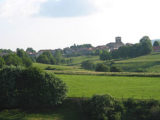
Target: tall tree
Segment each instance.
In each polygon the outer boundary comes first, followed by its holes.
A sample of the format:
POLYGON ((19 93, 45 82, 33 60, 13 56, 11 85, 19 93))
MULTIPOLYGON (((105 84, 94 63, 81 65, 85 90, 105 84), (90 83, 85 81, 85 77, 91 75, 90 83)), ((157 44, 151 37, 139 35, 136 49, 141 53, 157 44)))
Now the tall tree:
POLYGON ((56 63, 56 59, 54 58, 51 52, 47 51, 48 52, 45 52, 42 54, 37 58, 37 62, 41 63, 50 64, 55 64, 56 63))
POLYGON ((27 53, 22 49, 17 48, 16 53, 17 51, 17 55, 21 58, 26 57, 28 57, 27 53))
POLYGON ((148 36, 144 36, 144 37, 140 39, 141 51, 142 56, 143 55, 148 54, 152 52, 152 44, 150 38, 148 36))
POLYGON ((26 49, 26 52, 29 53, 36 53, 36 52, 32 47, 31 49, 30 47, 26 49))
POLYGON ((103 51, 101 55, 100 54, 100 59, 103 60, 111 60, 111 54, 107 51, 103 51))
POLYGON ((12 65, 16 66, 23 65, 22 60, 20 57, 15 54, 10 54, 3 56, 3 57, 5 61, 6 65, 12 65))

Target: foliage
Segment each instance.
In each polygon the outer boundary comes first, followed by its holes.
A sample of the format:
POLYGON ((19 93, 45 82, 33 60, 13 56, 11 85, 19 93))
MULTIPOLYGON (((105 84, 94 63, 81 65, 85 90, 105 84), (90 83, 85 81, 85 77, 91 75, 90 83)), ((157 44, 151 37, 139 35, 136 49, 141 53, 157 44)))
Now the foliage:
POLYGON ((23 65, 27 67, 32 66, 32 62, 31 58, 27 55, 25 51, 21 49, 17 49, 17 53, 15 54, 8 54, 3 56, 3 58, 5 62, 5 64, 9 66, 12 65, 17 66, 21 66, 19 65, 23 66, 23 65))
POLYGON ((26 52, 29 53, 36 53, 36 52, 32 47, 31 49, 30 47, 26 49, 26 52))
POLYGON ((1 56, 0 59, 0 68, 2 68, 5 64, 5 62, 3 58, 1 56))
POLYGON ((154 100, 143 100, 139 101, 132 98, 127 99, 129 100, 124 101, 124 104, 126 111, 123 116, 123 120, 129 120, 127 119, 132 120, 159 120, 160 118, 160 105, 158 101, 154 100))
POLYGON ((90 44, 88 44, 78 45, 75 44, 69 48, 75 49, 82 48, 87 48, 94 47, 90 44))
POLYGON ((143 36, 145 37, 141 38, 140 42, 141 48, 141 54, 143 55, 150 54, 152 51, 152 44, 150 38, 147 36, 143 36))
POLYGON ((101 55, 100 53, 100 60, 111 60, 111 54, 107 51, 103 51, 101 55))
POLYGON ((56 62, 56 60, 53 56, 51 52, 44 52, 44 53, 40 55, 37 59, 37 62, 41 63, 50 64, 55 64, 56 62))
POLYGON ((88 61, 84 61, 81 63, 81 67, 88 70, 94 70, 95 69, 95 65, 92 61, 86 60, 88 61))
POLYGON ((109 72, 110 70, 110 69, 106 64, 102 63, 98 63, 96 66, 96 71, 101 72, 109 72))
POLYGON ((14 52, 9 49, 0 49, 0 54, 10 54, 14 52))
POLYGON ((108 95, 97 95, 95 96, 94 96, 90 99, 86 101, 83 107, 84 107, 84 111, 89 117, 89 119, 96 120, 159 120, 160 118, 160 104, 158 101, 154 100, 136 100, 132 98, 130 98, 126 100, 122 100, 122 102, 118 101, 115 100, 115 99, 108 95))
POLYGON ((120 112, 122 111, 116 111, 116 102, 114 98, 109 95, 96 95, 94 96, 90 99, 89 99, 85 105, 86 108, 85 109, 84 107, 85 111, 89 117, 90 119, 95 120, 121 120, 121 116, 120 112))
POLYGON ((25 69, 20 67, 9 67, 2 69, 0 72, 0 89, 1 87, 0 96, 0 107, 3 108, 8 108, 19 107, 23 108, 23 107, 27 108, 46 107, 53 106, 59 104, 61 104, 64 98, 65 98, 66 88, 65 84, 59 79, 52 74, 46 73, 36 68, 29 68, 25 69))
POLYGON ((58 50, 57 49, 53 55, 51 52, 47 51, 48 52, 44 52, 37 58, 37 62, 39 63, 50 64, 57 64, 71 62, 70 60, 68 61, 64 59, 62 55, 62 51, 58 50))
POLYGON ((23 65, 26 65, 24 66, 28 67, 32 66, 32 58, 22 49, 17 48, 17 53, 16 51, 17 56, 18 56, 22 59, 23 65))
POLYGON ((27 57, 28 56, 26 52, 22 49, 17 48, 16 52, 17 56, 21 57, 19 58, 27 57))
MULTIPOLYGON (((112 59, 123 58, 132 58, 144 55, 150 54, 152 51, 152 46, 150 38, 148 36, 144 36, 144 37, 140 39, 140 42, 131 46, 123 46, 121 47, 117 50, 111 51, 111 56, 110 54, 111 58, 109 56, 110 60, 112 57, 112 59)), ((103 56, 106 56, 108 58, 109 55, 107 54, 105 55, 103 56)), ((107 60, 105 59, 100 59, 103 60, 107 60)))
POLYGON ((120 67, 112 66, 111 65, 110 72, 122 72, 122 69, 120 67))
MULTIPOLYGON (((63 60, 61 51, 57 50, 56 50, 54 55, 56 62, 56 64, 60 64, 62 61, 63 60)), ((65 61, 64 60, 64 62, 65 62, 65 61)))
POLYGON ((5 63, 5 64, 9 66, 12 65, 16 66, 23 65, 22 59, 15 54, 10 54, 3 56, 5 63))
POLYGON ((153 45, 154 47, 159 46, 160 46, 160 42, 159 41, 155 41, 153 45))
POLYGON ((27 67, 28 67, 32 66, 32 62, 33 63, 31 59, 28 57, 24 57, 22 58, 23 64, 27 67))

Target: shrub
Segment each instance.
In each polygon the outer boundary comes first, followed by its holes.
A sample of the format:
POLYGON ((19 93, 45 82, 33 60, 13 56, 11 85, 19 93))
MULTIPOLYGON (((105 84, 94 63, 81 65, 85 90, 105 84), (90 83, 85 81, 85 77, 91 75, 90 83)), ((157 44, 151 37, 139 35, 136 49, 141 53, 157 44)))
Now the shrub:
POLYGON ((94 70, 95 69, 95 65, 92 61, 86 60, 88 61, 84 61, 81 63, 81 67, 88 70, 94 70))
POLYGON ((66 93, 66 87, 64 83, 59 79, 52 74, 46 73, 37 68, 33 68, 33 67, 25 69, 20 67, 9 67, 2 69, 0 72, 0 89, 1 87, 0 96, 0 103, 1 107, 6 108, 21 107, 21 108, 25 107, 26 108, 47 107, 54 106, 60 104, 64 100, 66 93))
POLYGON ((115 66, 111 66, 110 71, 111 72, 122 72, 122 69, 119 67, 115 66))
POLYGON ((101 95, 97 95, 93 96, 91 99, 90 98, 87 102, 85 106, 86 107, 85 111, 91 120, 119 120, 120 117, 121 119, 121 114, 115 112, 115 101, 113 97, 112 99, 112 97, 108 95, 104 95, 100 96, 101 95))
POLYGON ((109 72, 110 68, 106 65, 102 63, 98 63, 96 66, 96 71, 101 72, 109 72))
POLYGON ((44 69, 46 70, 55 70, 57 69, 50 66, 49 66, 44 69))

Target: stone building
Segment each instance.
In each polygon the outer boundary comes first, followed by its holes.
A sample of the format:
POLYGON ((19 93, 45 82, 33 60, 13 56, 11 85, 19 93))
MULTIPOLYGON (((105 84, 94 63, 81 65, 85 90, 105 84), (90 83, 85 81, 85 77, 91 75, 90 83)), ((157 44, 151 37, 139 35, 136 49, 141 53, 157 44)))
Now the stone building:
POLYGON ((121 41, 121 37, 116 37, 115 40, 115 42, 108 43, 106 46, 108 47, 109 51, 112 51, 118 49, 120 47, 126 45, 121 41))

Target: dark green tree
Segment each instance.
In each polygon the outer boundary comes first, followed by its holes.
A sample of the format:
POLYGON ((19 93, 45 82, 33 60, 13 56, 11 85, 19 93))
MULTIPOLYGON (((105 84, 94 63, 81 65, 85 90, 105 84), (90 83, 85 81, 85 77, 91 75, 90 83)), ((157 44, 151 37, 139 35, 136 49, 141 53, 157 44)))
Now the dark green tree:
POLYGON ((41 63, 50 64, 56 64, 56 60, 53 56, 51 52, 47 51, 49 52, 45 52, 40 55, 37 59, 37 62, 41 63))
POLYGON ((111 72, 122 72, 122 69, 119 67, 115 66, 111 66, 110 71, 111 72))
POLYGON ((23 64, 27 67, 31 66, 32 64, 32 60, 30 56, 22 49, 17 48, 17 54, 22 60, 23 64))
POLYGON ((160 42, 156 41, 155 41, 153 45, 154 46, 160 46, 160 42))
POLYGON ((64 99, 66 95, 66 86, 60 79, 56 77, 52 74, 46 73, 37 68, 29 67, 31 68, 24 69, 26 68, 16 67, 8 67, 1 70, 0 71, 0 89, 1 87, 0 94, 0 108, 25 108, 32 108, 49 107, 61 104, 64 99))
POLYGON ((28 67, 32 66, 32 62, 33 63, 31 59, 28 57, 24 57, 22 58, 23 64, 27 67, 28 67))
POLYGON ((86 60, 88 61, 84 61, 81 63, 81 67, 88 70, 94 70, 95 68, 95 63, 94 65, 93 61, 86 60))
POLYGON ((100 53, 100 60, 111 60, 111 54, 107 51, 103 51, 101 55, 100 53))
POLYGON ((51 63, 48 57, 47 56, 42 54, 42 55, 39 56, 36 61, 39 63, 50 64, 51 64, 51 63))
POLYGON ((144 36, 144 37, 140 39, 141 51, 140 52, 142 55, 149 54, 152 52, 152 44, 150 38, 148 36, 144 36))
POLYGON ((36 53, 36 49, 35 51, 34 49, 30 47, 26 49, 26 52, 29 53, 36 53))
POLYGON ((22 65, 23 65, 22 59, 15 54, 9 54, 4 56, 3 56, 5 63, 5 64, 10 66, 11 65, 17 66, 22 65))
POLYGON ((17 48, 16 52, 17 54, 20 58, 27 57, 28 57, 27 53, 22 49, 17 48))
POLYGON ((56 50, 54 56, 54 57, 56 60, 56 64, 60 64, 62 61, 63 57, 62 56, 62 52, 60 50, 56 50))
POLYGON ((101 72, 109 72, 110 70, 110 69, 106 64, 102 63, 98 63, 96 66, 96 71, 101 72))

